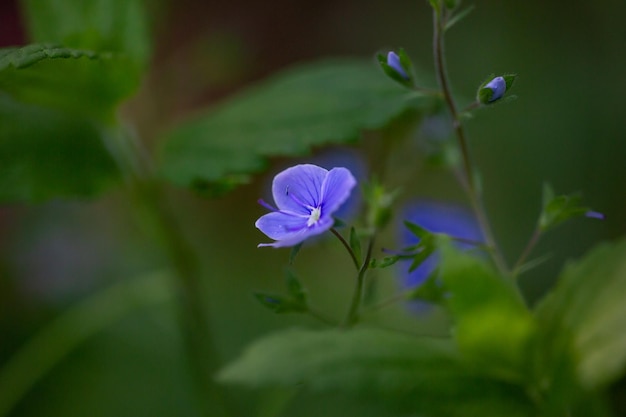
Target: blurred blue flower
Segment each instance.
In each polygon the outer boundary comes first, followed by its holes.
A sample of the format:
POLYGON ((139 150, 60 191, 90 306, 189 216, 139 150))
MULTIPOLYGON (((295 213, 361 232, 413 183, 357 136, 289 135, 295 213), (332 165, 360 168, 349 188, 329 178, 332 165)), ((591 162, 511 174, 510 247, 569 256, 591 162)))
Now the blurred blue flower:
POLYGON ((408 74, 406 72, 401 63, 400 58, 394 51, 390 51, 387 55, 387 64, 392 68, 401 76, 406 80, 410 79, 409 78, 408 74))
MULTIPOLYGON (((418 201, 409 204, 403 209, 401 219, 410 221, 433 233, 444 233, 454 237, 480 242, 484 240, 478 223, 472 214, 465 208, 460 206, 431 201, 418 201)), ((407 263, 401 263, 402 271, 402 285, 406 288, 412 288, 424 282, 435 269, 439 261, 439 253, 435 252, 413 271, 409 273, 407 263)), ((400 233, 403 247, 414 245, 418 243, 420 239, 410 232, 403 224, 400 233)), ((459 248, 470 248, 475 247, 468 243, 455 242, 459 248)))
POLYGON ((506 91, 506 82, 502 75, 494 78, 488 83, 483 88, 488 88, 492 90, 492 95, 488 102, 492 102, 502 98, 506 91))
POLYGON ((596 211, 590 210, 585 213, 585 216, 589 218, 593 218, 601 220, 603 220, 607 217, 602 213, 596 211))
POLYGON ((261 200, 259 202, 272 211, 257 220, 255 226, 265 234, 276 242, 257 245, 261 246, 284 247, 293 246, 312 236, 318 235, 330 229, 334 223, 333 215, 348 198, 352 190, 356 184, 356 180, 348 169, 340 167, 327 170, 316 165, 308 164, 302 164, 286 169, 275 176, 272 185, 273 198, 277 208, 273 207, 261 200))

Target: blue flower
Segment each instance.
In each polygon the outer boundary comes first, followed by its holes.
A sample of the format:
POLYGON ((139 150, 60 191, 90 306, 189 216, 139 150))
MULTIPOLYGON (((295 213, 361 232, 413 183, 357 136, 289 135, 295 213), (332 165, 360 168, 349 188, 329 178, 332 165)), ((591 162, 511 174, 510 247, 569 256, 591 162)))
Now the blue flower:
POLYGON ((390 51, 387 55, 387 65, 393 69, 401 76, 406 80, 410 79, 409 78, 408 74, 406 72, 401 63, 400 58, 394 51, 390 51))
POLYGON ((492 102, 502 98, 506 91, 506 80, 501 76, 499 76, 494 78, 482 88, 487 88, 492 90, 492 95, 488 102, 492 102))
MULTIPOLYGON (((465 208, 459 206, 429 201, 420 201, 407 206, 404 210, 402 218, 416 224, 433 233, 444 233, 454 237, 479 242, 483 242, 483 237, 477 221, 465 208)), ((418 267, 410 273, 406 273, 406 266, 402 278, 404 288, 412 288, 423 283, 439 264, 439 255, 436 251, 418 267)), ((420 239, 404 227, 401 232, 402 246, 409 246, 417 244, 420 239)), ((470 244, 457 242, 456 245, 461 248, 472 248, 470 244)))
POLYGON ((255 226, 276 242, 257 245, 259 246, 286 247, 296 245, 308 238, 322 233, 330 229, 334 223, 333 215, 348 198, 357 181, 347 168, 334 168, 329 171, 316 165, 308 164, 302 164, 286 169, 275 176, 272 185, 272 193, 277 209, 261 200, 258 202, 273 211, 256 220, 255 226))

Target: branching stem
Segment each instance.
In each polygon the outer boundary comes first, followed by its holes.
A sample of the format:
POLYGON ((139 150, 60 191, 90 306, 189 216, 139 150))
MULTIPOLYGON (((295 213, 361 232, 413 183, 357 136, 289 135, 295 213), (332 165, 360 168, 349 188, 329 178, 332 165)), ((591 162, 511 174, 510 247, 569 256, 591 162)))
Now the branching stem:
MULTIPOLYGON (((463 172, 462 181, 470 202, 487 244, 491 249, 490 253, 494 263, 503 276, 510 277, 510 272, 505 260, 492 232, 481 197, 475 183, 473 166, 470 155, 468 140, 455 103, 447 74, 445 58, 444 33, 443 27, 446 16, 442 17, 436 10, 433 14, 434 18, 433 25, 434 29, 433 48, 435 67, 438 82, 442 90, 447 107, 452 119, 453 128, 461 151, 463 163, 463 172)), ((443 10, 444 14, 448 12, 443 10)))

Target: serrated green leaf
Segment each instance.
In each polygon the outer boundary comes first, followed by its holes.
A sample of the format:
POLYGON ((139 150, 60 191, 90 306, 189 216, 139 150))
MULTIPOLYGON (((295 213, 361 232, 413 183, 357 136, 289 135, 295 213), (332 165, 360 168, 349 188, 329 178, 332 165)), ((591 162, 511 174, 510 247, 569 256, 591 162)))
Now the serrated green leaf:
POLYGON ((116 183, 120 178, 116 164, 105 148, 101 140, 101 132, 93 123, 53 110, 16 102, 0 94, 0 201, 41 201, 56 197, 85 197, 92 196, 116 183))
POLYGON ((151 46, 146 14, 143 5, 143 0, 22 0, 25 19, 32 42, 53 42, 72 48, 84 49, 102 52, 106 51, 123 55, 132 63, 135 71, 141 72, 149 57, 151 46))
POLYGON ((111 120, 116 106, 139 86, 139 74, 130 72, 127 58, 107 53, 96 53, 92 51, 66 48, 51 44, 33 44, 19 48, 5 48, 0 50, 0 90, 12 96, 15 100, 65 111, 81 117, 87 117, 106 122, 111 120))
POLYGON ((315 331, 293 329, 267 336, 251 345, 242 356, 219 373, 218 378, 223 383, 234 383, 256 388, 276 386, 287 387, 301 385, 308 389, 320 391, 337 391, 359 395, 366 400, 375 401, 410 414, 453 417, 470 416, 532 416, 534 412, 522 389, 513 385, 499 382, 479 376, 466 369, 458 359, 448 340, 419 338, 381 330, 367 329, 315 331))
POLYGON ((561 275, 556 288, 537 306, 536 315, 550 348, 548 354, 552 359, 571 354, 576 373, 584 387, 591 389, 603 387, 624 375, 626 368, 626 303, 623 298, 626 293, 626 240, 611 244, 603 244, 592 251, 578 262, 568 264, 561 275))
POLYGON ((333 143, 349 143, 357 140, 361 130, 381 128, 404 111, 427 111, 433 103, 433 97, 407 91, 385 79, 373 63, 359 60, 330 60, 291 68, 250 89, 203 115, 180 125, 166 135, 160 153, 160 168, 164 176, 175 184, 193 187, 195 182, 218 183, 228 176, 234 174, 241 175, 245 180, 246 175, 262 170, 270 156, 294 156, 308 154, 312 147, 333 143))

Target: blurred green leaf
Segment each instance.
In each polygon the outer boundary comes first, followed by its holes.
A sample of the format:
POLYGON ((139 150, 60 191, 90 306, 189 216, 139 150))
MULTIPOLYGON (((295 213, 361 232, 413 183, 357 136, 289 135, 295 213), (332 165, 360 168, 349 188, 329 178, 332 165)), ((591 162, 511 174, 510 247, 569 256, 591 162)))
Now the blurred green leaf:
POLYGON ((440 271, 437 269, 430 273, 424 282, 416 287, 407 294, 406 299, 411 300, 421 300, 436 304, 440 304, 445 301, 445 293, 440 278, 440 271))
POLYGON ((145 12, 142 0, 22 0, 27 27, 33 42, 51 42, 74 48, 112 52, 125 56, 132 63, 134 72, 141 72, 150 55, 150 36, 145 12))
POLYGON ((101 133, 93 123, 50 109, 16 102, 0 94, 0 201, 40 201, 61 196, 91 196, 120 180, 117 165, 105 148, 101 138, 101 133))
POLYGON ((292 387, 301 384, 310 389, 322 391, 338 391, 361 395, 368 400, 386 404, 409 413, 418 413, 435 417, 476 416, 533 416, 533 409, 521 388, 482 377, 469 371, 459 362, 449 340, 421 338, 381 330, 366 329, 315 331, 292 329, 267 336, 251 345, 241 357, 219 372, 218 379, 225 383, 234 383, 256 388, 263 387, 292 387))
POLYGON ((196 187, 222 183, 226 179, 246 180, 248 174, 262 170, 270 156, 294 156, 308 154, 312 147, 333 143, 356 142, 362 129, 379 129, 406 110, 425 111, 433 104, 434 98, 408 91, 388 81, 372 62, 356 60, 330 60, 291 68, 252 88, 203 115, 179 125, 166 135, 160 154, 160 164, 163 175, 175 184, 196 187))
POLYGON ((534 323, 531 315, 512 286, 502 278, 482 260, 463 253, 448 245, 442 245, 441 278, 444 284, 444 289, 447 293, 445 300, 456 321, 455 335, 461 351, 472 365, 490 374, 506 380, 524 382, 532 376, 529 371, 529 361, 533 359, 529 348, 534 338, 534 323))
POLYGON ((626 368, 626 303, 623 298, 626 293, 626 240, 611 244, 603 244, 592 251, 580 261, 567 265, 562 274, 556 287, 537 307, 536 316, 550 348, 547 354, 552 357, 568 354, 572 355, 576 373, 584 387, 591 389, 605 386, 623 375, 626 368))
POLYGON ((50 44, 34 44, 19 48, 6 48, 0 50, 0 89, 19 101, 45 106, 75 114, 78 117, 88 117, 106 122, 112 119, 115 108, 120 101, 132 94, 139 84, 139 77, 137 73, 129 72, 129 59, 106 53, 101 54, 89 51, 66 48, 50 44))
POLYGON ((147 306, 171 301, 173 293, 168 283, 171 277, 165 272, 155 272, 132 280, 128 280, 105 289, 83 300, 60 315, 37 332, 0 367, 0 417, 10 416, 13 409, 30 389, 46 375, 55 366, 89 338, 136 310, 147 306))

